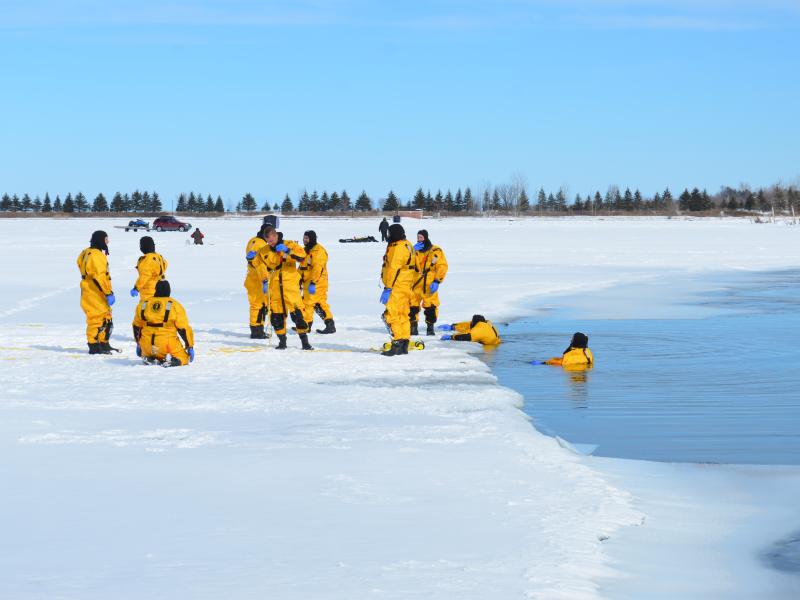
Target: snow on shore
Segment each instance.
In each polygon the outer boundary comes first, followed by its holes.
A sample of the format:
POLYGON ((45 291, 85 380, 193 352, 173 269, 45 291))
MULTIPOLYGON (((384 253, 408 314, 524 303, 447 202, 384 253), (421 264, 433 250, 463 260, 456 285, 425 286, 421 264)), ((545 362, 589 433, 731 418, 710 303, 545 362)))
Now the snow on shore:
MULTIPOLYGON (((134 281, 139 235, 111 228, 115 222, 100 220, 0 220, 0 279, 5 303, 0 309, 0 453, 9 458, 0 465, 7 491, 0 499, 6 560, 0 568, 0 597, 127 598, 225 597, 336 598, 487 598, 593 598, 603 579, 614 575, 600 540, 642 520, 625 490, 616 488, 586 461, 533 430, 519 409, 520 396, 501 387, 471 347, 432 342, 426 350, 391 360, 365 351, 384 340, 378 301, 381 244, 340 245, 336 238, 375 233, 376 220, 285 220, 281 225, 288 239, 300 239, 304 229, 314 228, 331 255, 331 302, 340 334, 311 337, 318 352, 302 353, 295 337, 284 354, 248 340, 243 247, 258 226, 258 220, 191 220, 206 233, 206 247, 185 246, 185 233, 153 233, 159 251, 168 259, 173 295, 184 302, 197 335, 197 359, 191 367, 167 370, 142 366, 135 360, 129 325, 134 303, 127 293, 134 281), (116 294, 114 341, 125 353, 108 357, 86 356, 75 259, 94 228, 111 234, 110 266, 116 294)), ((618 284, 652 281, 668 272, 795 266, 800 262, 799 230, 783 226, 757 226, 744 221, 464 219, 405 223, 410 234, 423 225, 447 253, 451 272, 441 289, 444 323, 480 312, 495 320, 525 312, 525 304, 548 295, 577 294, 618 284)))

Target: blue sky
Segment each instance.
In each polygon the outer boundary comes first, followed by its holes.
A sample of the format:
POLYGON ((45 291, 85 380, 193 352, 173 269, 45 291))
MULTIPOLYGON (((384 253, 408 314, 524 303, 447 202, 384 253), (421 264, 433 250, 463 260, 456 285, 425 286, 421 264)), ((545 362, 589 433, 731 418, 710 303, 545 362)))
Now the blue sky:
POLYGON ((519 173, 532 189, 568 187, 570 197, 614 185, 638 187, 645 193, 696 185, 714 191, 722 184, 792 182, 800 177, 800 2, 733 0, 522 0, 369 2, 361 0, 322 0, 299 2, 207 1, 202 2, 5 0, 0 5, 0 192, 32 194, 157 189, 167 200, 181 191, 194 190, 236 200, 247 191, 276 200, 304 189, 361 191, 382 198, 390 187, 406 198, 420 185, 431 190, 502 183, 519 173))

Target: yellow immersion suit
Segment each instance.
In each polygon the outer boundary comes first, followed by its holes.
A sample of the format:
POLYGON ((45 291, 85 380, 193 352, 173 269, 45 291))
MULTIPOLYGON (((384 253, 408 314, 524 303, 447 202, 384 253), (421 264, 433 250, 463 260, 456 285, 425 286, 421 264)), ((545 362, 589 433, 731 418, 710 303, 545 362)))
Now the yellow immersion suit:
POLYGON ((104 343, 108 342, 113 326, 111 308, 106 297, 112 293, 112 287, 107 258, 104 252, 96 248, 87 248, 80 253, 76 262, 81 275, 81 296, 80 305, 86 316, 86 335, 88 344, 104 343))
POLYGON ((456 341, 470 341, 480 343, 484 345, 497 345, 501 343, 500 337, 496 329, 490 321, 481 321, 472 326, 470 322, 462 322, 453 324, 454 331, 457 332, 451 338, 456 341))
POLYGON ((304 307, 300 292, 300 283, 301 277, 296 263, 306 258, 306 253, 303 247, 293 241, 282 241, 289 249, 289 255, 275 250, 268 245, 259 251, 254 261, 261 261, 271 274, 269 286, 271 322, 277 335, 286 335, 286 318, 290 316, 295 324, 298 335, 308 333, 308 327, 302 316, 304 307))
POLYGON ((258 235, 248 241, 246 248, 246 254, 252 251, 257 253, 256 258, 247 261, 247 272, 244 284, 247 292, 250 309, 249 323, 251 327, 263 327, 269 311, 269 292, 263 292, 263 281, 269 280, 269 273, 263 260, 258 260, 258 253, 268 247, 266 241, 258 235))
POLYGON ((410 319, 413 323, 417 322, 421 304, 424 311, 426 323, 430 325, 435 324, 438 318, 438 308, 440 304, 438 292, 431 293, 430 287, 434 280, 440 283, 444 281, 448 270, 448 264, 444 253, 440 246, 432 245, 429 249, 416 252, 416 265, 419 272, 413 286, 413 297, 410 310, 410 319))
POLYGON ((381 279, 385 288, 392 288, 383 317, 385 322, 391 331, 393 340, 408 340, 410 336, 410 326, 409 313, 413 296, 412 287, 418 275, 415 259, 415 252, 409 240, 399 240, 388 244, 383 260, 381 279))
POLYGON ((332 319, 333 315, 327 301, 328 289, 328 255, 326 249, 317 242, 307 253, 300 267, 303 286, 303 301, 304 305, 303 314, 304 319, 309 329, 311 328, 315 311, 325 321, 332 319), (315 285, 315 294, 309 294, 308 287, 311 282, 315 285))
POLYGON ((592 352, 589 348, 577 348, 571 347, 560 357, 555 357, 545 361, 545 364, 556 366, 561 366, 568 370, 591 368, 594 364, 594 360, 592 352))
POLYGON ((159 254, 155 252, 151 252, 139 257, 137 264, 137 270, 139 275, 134 286, 139 292, 140 299, 147 299, 153 296, 157 282, 164 279, 168 264, 166 260, 159 254))
POLYGON ((186 365, 190 362, 187 350, 194 347, 194 336, 184 308, 178 301, 170 297, 152 297, 148 299, 142 299, 137 306, 133 322, 133 329, 134 337, 141 350, 142 356, 163 360, 168 354, 180 361, 182 365, 186 365), (183 342, 178 338, 179 334, 183 342))

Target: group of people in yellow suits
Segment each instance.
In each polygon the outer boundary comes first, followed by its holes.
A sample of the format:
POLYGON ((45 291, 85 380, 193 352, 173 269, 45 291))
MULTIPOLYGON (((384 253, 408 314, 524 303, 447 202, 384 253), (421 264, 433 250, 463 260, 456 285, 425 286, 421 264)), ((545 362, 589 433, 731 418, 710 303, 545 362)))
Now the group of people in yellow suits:
MULTIPOLYGON (((147 362, 164 364, 168 366, 186 365, 194 359, 194 336, 183 305, 172 297, 169 283, 166 279, 167 261, 156 252, 154 240, 147 235, 140 239, 141 256, 137 263, 138 278, 129 295, 139 298, 132 325, 137 355, 147 362)), ((116 349, 110 346, 109 339, 113 328, 112 309, 115 299, 108 267, 109 239, 105 231, 95 231, 92 235, 89 246, 80 253, 77 263, 81 276, 81 306, 86 316, 86 336, 90 354, 109 354, 116 349)))
MULTIPOLYGON (((287 348, 287 323, 290 318, 304 350, 313 350, 308 338, 316 313, 322 320, 325 328, 315 330, 320 334, 336 333, 332 311, 328 303, 328 254, 312 229, 304 233, 303 244, 286 239, 270 224, 265 224, 246 244, 246 275, 244 283, 249 303, 250 338, 267 339, 266 324, 270 323, 278 338, 277 350, 287 348)), ((396 223, 388 227, 386 248, 380 274, 383 290, 379 301, 385 306, 382 318, 392 337, 391 344, 381 353, 386 356, 407 355, 411 336, 419 334, 419 313, 424 315, 427 336, 434 335, 440 307, 438 289, 447 276, 448 264, 443 248, 432 243, 427 230, 418 231, 415 245, 407 240, 403 227, 396 223)), ((194 360, 194 336, 183 306, 172 297, 169 283, 166 279, 167 261, 157 252, 152 237, 145 236, 140 239, 141 256, 137 263, 138 277, 130 295, 139 298, 132 323, 137 355, 147 362, 166 363, 170 366, 185 365, 194 360)), ((81 277, 81 306, 86 316, 86 335, 90 354, 108 354, 115 350, 108 342, 113 328, 112 309, 115 300, 108 268, 108 235, 103 231, 95 231, 91 237, 90 246, 81 252, 77 262, 81 277)), ((501 339, 495 326, 482 315, 473 315, 472 320, 439 326, 444 341, 468 341, 494 347, 501 339)), ((569 368, 594 365, 586 335, 577 332, 563 355, 537 364, 559 365, 569 368)))

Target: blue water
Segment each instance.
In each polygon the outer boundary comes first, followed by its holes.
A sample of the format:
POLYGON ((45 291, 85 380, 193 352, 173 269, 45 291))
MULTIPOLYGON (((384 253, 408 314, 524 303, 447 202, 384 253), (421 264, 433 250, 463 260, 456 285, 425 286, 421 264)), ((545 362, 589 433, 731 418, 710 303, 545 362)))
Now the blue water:
MULTIPOLYGON (((663 318, 663 307, 657 311, 661 318, 588 318, 586 307, 558 309, 545 316, 517 321, 499 328, 505 344, 485 356, 502 384, 519 391, 525 398, 524 409, 541 432, 560 437, 573 444, 595 446, 594 455, 662 461, 752 464, 800 464, 800 351, 800 271, 788 271, 739 276, 710 291, 673 303, 674 318, 663 318), (590 372, 570 373, 556 367, 528 365, 526 361, 560 355, 575 330, 588 334, 597 365, 590 372)), ((619 290, 607 298, 598 293, 589 304, 599 306, 610 299, 619 307, 619 290)), ((646 307, 637 306, 637 316, 647 312, 646 307)))

